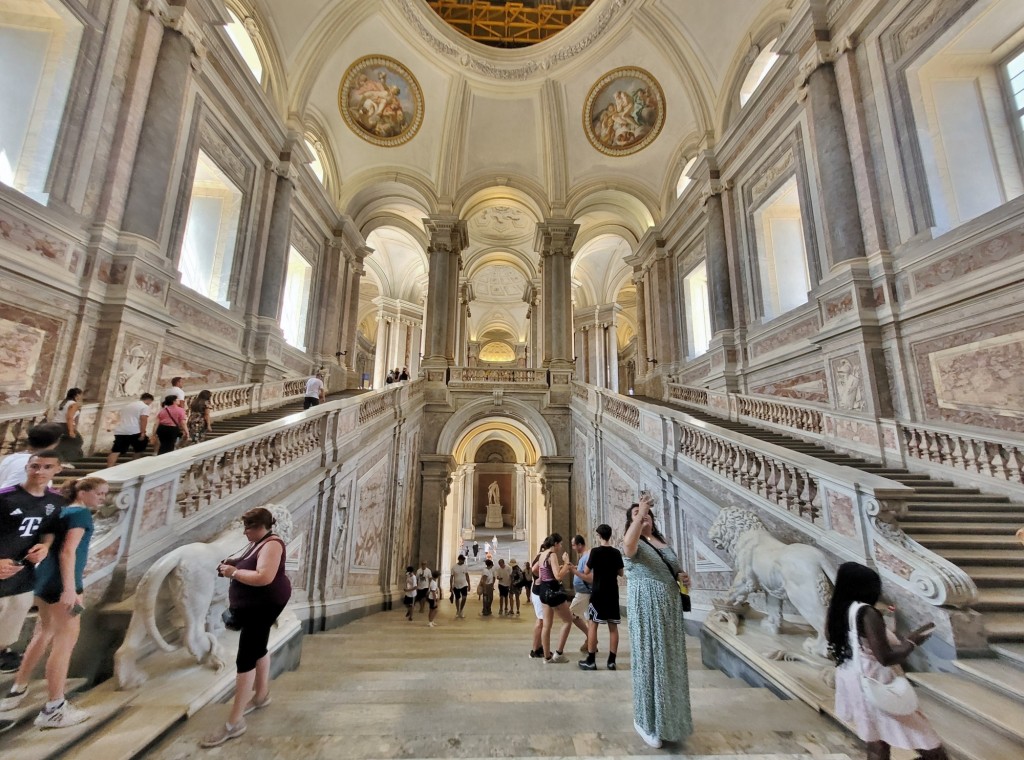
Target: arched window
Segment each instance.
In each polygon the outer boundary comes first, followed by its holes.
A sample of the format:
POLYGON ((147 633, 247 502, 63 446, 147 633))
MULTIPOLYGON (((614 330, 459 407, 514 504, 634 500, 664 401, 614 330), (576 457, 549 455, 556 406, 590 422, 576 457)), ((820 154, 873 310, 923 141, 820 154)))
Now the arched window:
POLYGON ((288 257, 285 288, 280 323, 286 342, 301 350, 306 350, 306 335, 312 283, 313 266, 295 247, 291 245, 288 257))
POLYGON ((688 356, 693 358, 707 353, 712 335, 707 269, 706 262, 702 262, 684 277, 684 301, 686 313, 688 356))
POLYGON ((741 107, 745 105, 752 96, 773 66, 779 57, 772 49, 777 40, 773 39, 761 46, 760 51, 754 59, 744 80, 741 85, 739 98, 741 107))
POLYGON ((315 141, 306 136, 305 143, 307 148, 313 158, 309 165, 311 170, 321 184, 325 184, 325 172, 323 156, 320 143, 315 141))
POLYGON ((0 182, 46 204, 46 185, 84 27, 58 0, 38 0, 34 3, 0 0, 0 104, 0 182))
POLYGON ((688 160, 682 169, 676 186, 676 197, 679 198, 690 184, 692 180, 688 175, 696 161, 697 157, 696 155, 688 160))
POLYGON ((226 32, 248 68, 258 82, 263 83, 264 65, 251 33, 247 25, 253 23, 251 19, 247 19, 245 24, 233 11, 228 9, 231 20, 225 27, 226 32))

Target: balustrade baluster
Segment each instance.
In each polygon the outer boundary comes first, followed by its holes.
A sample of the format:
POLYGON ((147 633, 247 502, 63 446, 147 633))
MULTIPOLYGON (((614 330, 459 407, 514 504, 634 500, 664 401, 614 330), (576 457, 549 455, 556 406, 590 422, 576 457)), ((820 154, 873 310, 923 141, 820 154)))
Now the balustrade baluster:
POLYGON ((1022 459, 1020 451, 1015 447, 1010 447, 1008 453, 1007 460, 1008 480, 1015 483, 1022 483, 1022 459))
POLYGON ((1007 471, 1005 465, 1005 460, 1003 456, 1003 447, 998 444, 993 444, 993 454, 991 460, 991 470, 993 477, 1003 480, 1007 480, 1007 471))
POLYGON ((979 471, 978 457, 974 441, 970 439, 964 439, 964 443, 966 448, 965 459, 965 467, 968 471, 977 472, 979 471))
POLYGON ((983 474, 990 476, 992 475, 991 461, 987 443, 979 440, 978 445, 979 456, 978 457, 979 471, 983 474))
POLYGON ((964 469, 964 455, 962 439, 958 436, 954 436, 952 439, 953 444, 951 454, 951 465, 956 468, 960 469, 964 469))

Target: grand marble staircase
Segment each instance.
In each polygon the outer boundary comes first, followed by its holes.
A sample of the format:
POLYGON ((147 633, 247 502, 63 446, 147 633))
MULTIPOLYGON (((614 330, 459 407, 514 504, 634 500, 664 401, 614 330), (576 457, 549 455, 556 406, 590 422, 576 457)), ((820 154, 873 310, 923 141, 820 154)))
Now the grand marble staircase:
POLYGON ((990 644, 990 657, 953 660, 953 673, 915 673, 910 677, 920 686, 931 715, 953 730, 939 733, 968 741, 958 754, 983 760, 993 760, 991 745, 972 745, 968 738, 972 730, 962 722, 965 717, 978 727, 992 731, 1009 742, 1000 752, 1014 752, 1007 757, 1024 758, 1024 551, 1013 532, 1024 524, 1024 506, 1000 495, 987 494, 978 489, 958 487, 955 483, 866 460, 782 433, 714 415, 689 404, 669 402, 699 420, 824 461, 882 476, 915 489, 900 523, 906 533, 927 548, 963 569, 980 589, 974 609, 981 614, 990 644))

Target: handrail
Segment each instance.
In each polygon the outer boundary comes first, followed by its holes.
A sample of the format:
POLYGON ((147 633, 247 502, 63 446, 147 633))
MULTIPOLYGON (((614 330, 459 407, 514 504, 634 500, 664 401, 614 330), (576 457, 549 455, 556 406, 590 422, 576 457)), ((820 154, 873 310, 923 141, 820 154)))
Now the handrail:
POLYGON ((995 431, 960 429, 944 426, 902 421, 898 423, 904 442, 907 456, 929 463, 938 464, 968 473, 986 476, 1002 481, 1020 484, 1024 481, 1024 439, 1015 439, 1007 435, 997 435, 995 431))
POLYGON ((522 385, 529 384, 547 387, 548 383, 548 374, 546 369, 526 368, 457 367, 450 367, 448 385, 473 384, 509 384, 522 385))

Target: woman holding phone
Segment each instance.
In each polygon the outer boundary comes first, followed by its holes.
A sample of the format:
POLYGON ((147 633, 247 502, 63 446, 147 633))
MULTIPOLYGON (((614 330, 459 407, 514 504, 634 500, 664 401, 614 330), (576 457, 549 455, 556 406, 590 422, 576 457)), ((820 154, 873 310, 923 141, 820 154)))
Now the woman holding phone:
POLYGON ((867 744, 867 760, 889 760, 892 747, 916 750, 922 760, 948 760, 938 736, 920 709, 902 717, 884 712, 871 702, 863 690, 861 673, 886 685, 901 674, 900 666, 914 650, 931 635, 934 625, 930 624, 911 632, 902 641, 887 629, 882 616, 874 606, 881 596, 881 579, 877 572, 853 561, 839 566, 832 600, 827 615, 827 634, 830 652, 837 665, 836 680, 836 715, 843 721, 853 726, 857 736, 867 744), (853 646, 858 647, 856 658, 853 646))
POLYGON ((645 490, 639 500, 627 510, 623 546, 623 559, 627 580, 627 612, 630 638, 635 730, 650 747, 660 748, 663 742, 682 742, 693 732, 690 702, 682 604, 679 583, 689 584, 689 576, 681 570, 677 556, 657 527, 652 513, 653 499, 645 490))

